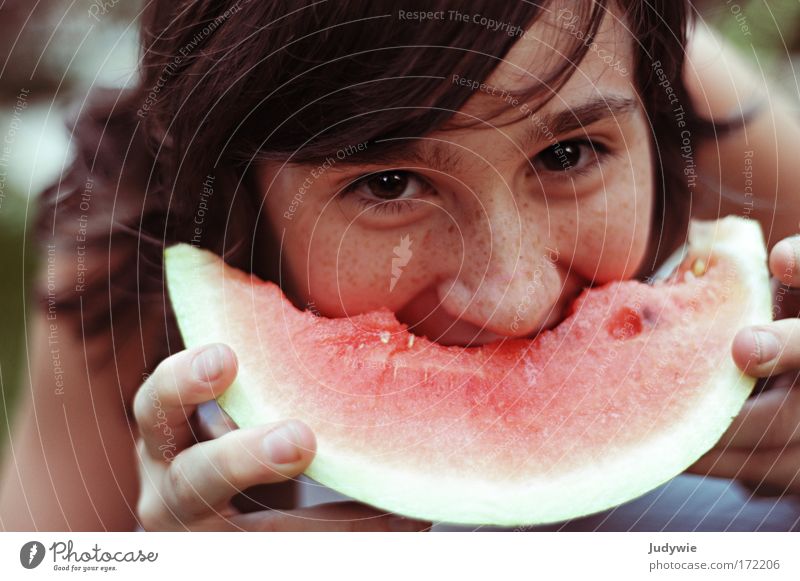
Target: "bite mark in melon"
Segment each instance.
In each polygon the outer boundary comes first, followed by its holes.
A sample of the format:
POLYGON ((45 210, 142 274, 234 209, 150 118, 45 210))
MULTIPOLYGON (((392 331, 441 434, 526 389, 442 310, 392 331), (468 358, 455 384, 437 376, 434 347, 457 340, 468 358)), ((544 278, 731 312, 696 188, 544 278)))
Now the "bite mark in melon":
POLYGON ((429 520, 459 523, 510 525, 555 522, 600 511, 640 496, 680 473, 715 444, 740 409, 756 382, 734 366, 730 347, 738 328, 771 320, 771 300, 764 242, 758 222, 729 216, 719 221, 691 221, 685 259, 669 279, 650 284, 622 280, 582 291, 563 322, 532 340, 507 339, 478 347, 443 346, 413 334, 387 309, 341 319, 325 319, 291 305, 278 286, 228 266, 214 254, 184 244, 167 249, 165 259, 170 298, 187 348, 216 341, 231 345, 240 360, 239 376, 218 402, 241 428, 289 418, 300 418, 315 430, 319 451, 306 474, 330 488, 388 511, 429 520))

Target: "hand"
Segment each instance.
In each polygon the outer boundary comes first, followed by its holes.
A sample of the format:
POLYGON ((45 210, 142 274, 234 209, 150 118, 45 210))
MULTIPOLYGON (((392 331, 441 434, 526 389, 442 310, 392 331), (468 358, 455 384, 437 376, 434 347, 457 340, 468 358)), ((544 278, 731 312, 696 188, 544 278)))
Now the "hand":
POLYGON ((216 344, 180 352, 163 361, 137 392, 134 402, 134 413, 140 436, 137 444, 141 489, 137 510, 143 530, 243 530, 266 531, 314 530, 405 531, 424 529, 431 525, 383 513, 354 502, 334 503, 289 511, 262 511, 241 513, 230 500, 242 490, 256 485, 282 482, 295 478, 307 468, 314 456, 316 441, 309 427, 297 420, 289 420, 254 428, 236 429, 207 441, 196 443, 193 416, 198 405, 222 394, 236 376, 237 362, 234 353, 225 345, 216 344))
POLYGON ((758 492, 775 495, 800 493, 800 364, 800 321, 797 317, 800 309, 800 235, 781 240, 770 252, 769 263, 775 295, 773 312, 776 320, 768 324, 741 329, 734 339, 732 353, 736 364, 749 375, 765 379, 764 385, 769 388, 748 400, 740 413, 720 441, 688 470, 692 472, 741 480, 758 492))

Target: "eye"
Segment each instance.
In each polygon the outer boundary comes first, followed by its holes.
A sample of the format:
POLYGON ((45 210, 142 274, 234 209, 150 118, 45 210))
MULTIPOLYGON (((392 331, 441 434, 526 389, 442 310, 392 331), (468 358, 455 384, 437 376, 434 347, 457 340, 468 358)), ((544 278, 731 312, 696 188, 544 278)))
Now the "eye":
POLYGON ((566 174, 573 172, 579 173, 584 172, 599 164, 603 157, 608 154, 608 150, 602 145, 589 140, 570 140, 557 143, 543 150, 531 160, 531 164, 536 171, 566 174))
POLYGON ((423 189, 422 179, 410 172, 399 170, 393 170, 372 174, 360 179, 351 186, 352 191, 371 197, 378 201, 386 201, 412 197, 423 189))
POLYGON ((400 211, 411 206, 413 200, 421 197, 432 189, 429 183, 417 174, 403 170, 389 170, 370 174, 358 179, 343 190, 341 195, 355 194, 358 202, 374 211, 400 211))

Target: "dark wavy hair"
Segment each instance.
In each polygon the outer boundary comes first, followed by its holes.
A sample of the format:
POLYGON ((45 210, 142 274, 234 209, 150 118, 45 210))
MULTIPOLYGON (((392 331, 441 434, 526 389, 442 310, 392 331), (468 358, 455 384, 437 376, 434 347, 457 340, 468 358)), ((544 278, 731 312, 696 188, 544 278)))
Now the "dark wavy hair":
MULTIPOLYGON (((261 193, 251 178, 251 163, 264 160, 320 161, 347 143, 374 142, 368 152, 378 157, 401 141, 386 138, 422 136, 449 121, 473 93, 449 81, 453 74, 480 81, 486 80, 519 38, 509 31, 529 28, 548 8, 549 2, 473 0, 346 0, 150 0, 142 17, 140 73, 135 87, 96 91, 71 124, 78 153, 73 163, 41 197, 37 229, 50 263, 57 265, 56 288, 40 289, 41 298, 63 314, 74 313, 85 335, 130 335, 138 325, 161 325, 165 356, 181 347, 163 290, 162 253, 165 244, 193 239, 193 218, 202 202, 205 216, 201 245, 225 255, 229 262, 274 280, 274 266, 259 260, 263 240, 271 240, 259 219, 261 193), (458 20, 411 20, 397 17, 399 11, 458 11, 509 24, 500 30, 458 20), (208 181, 213 180, 213 195, 202 197, 208 181)), ((644 268, 655 266, 676 236, 682 236, 688 216, 689 196, 679 161, 680 134, 669 97, 660 83, 666 81, 685 110, 687 127, 701 127, 681 78, 691 6, 682 0, 616 0, 635 43, 634 77, 653 132, 656 190, 652 251, 644 268), (654 76, 652 63, 659 61, 662 78, 654 76), (675 218, 664 220, 667 209, 675 218)), ((567 79, 586 52, 608 7, 605 1, 575 3, 582 34, 564 35, 567 55, 529 95, 545 102, 567 79)))

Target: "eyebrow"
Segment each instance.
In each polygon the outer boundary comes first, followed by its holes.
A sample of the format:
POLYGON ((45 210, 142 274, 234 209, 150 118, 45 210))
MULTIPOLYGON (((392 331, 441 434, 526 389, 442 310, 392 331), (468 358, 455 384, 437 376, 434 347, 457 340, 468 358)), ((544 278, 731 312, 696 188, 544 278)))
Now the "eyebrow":
MULTIPOLYGON (((559 136, 607 119, 627 116, 638 109, 640 103, 634 98, 615 96, 604 96, 561 111, 542 115, 535 111, 527 113, 519 120, 529 125, 523 134, 522 149, 544 142, 550 144, 557 143, 559 136)), ((455 172, 468 165, 461 152, 442 143, 416 137, 412 138, 398 138, 378 139, 373 143, 378 144, 407 139, 409 143, 391 151, 378 153, 367 151, 355 154, 340 162, 342 166, 363 165, 411 165, 418 164, 445 173, 455 172)))
POLYGON ((638 101, 632 98, 613 96, 598 98, 566 110, 550 114, 539 115, 535 112, 528 117, 532 126, 526 132, 526 144, 535 143, 544 139, 551 140, 555 137, 584 127, 605 119, 614 118, 628 115, 638 109, 638 101))

